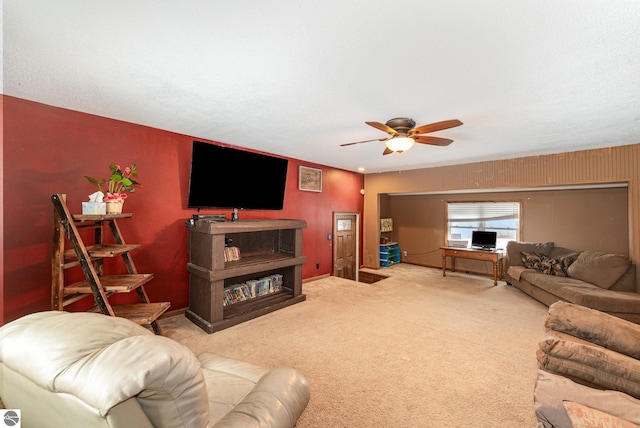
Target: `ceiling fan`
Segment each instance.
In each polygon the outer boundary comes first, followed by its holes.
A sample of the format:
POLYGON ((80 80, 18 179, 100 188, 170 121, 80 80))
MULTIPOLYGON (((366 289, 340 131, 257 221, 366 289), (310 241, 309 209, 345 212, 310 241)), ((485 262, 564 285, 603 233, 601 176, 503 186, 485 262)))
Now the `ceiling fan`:
POLYGON ((414 119, 408 118, 396 118, 388 120, 385 124, 378 122, 364 122, 367 124, 391 135, 390 137, 377 139, 373 139, 349 143, 341 144, 341 146, 346 146, 375 141, 385 141, 386 145, 383 155, 386 155, 395 152, 401 153, 411 148, 415 143, 426 144, 441 146, 446 146, 453 142, 453 140, 443 138, 424 135, 423 134, 434 132, 459 126, 463 124, 460 120, 456 119, 449 120, 423 125, 416 128, 414 119))

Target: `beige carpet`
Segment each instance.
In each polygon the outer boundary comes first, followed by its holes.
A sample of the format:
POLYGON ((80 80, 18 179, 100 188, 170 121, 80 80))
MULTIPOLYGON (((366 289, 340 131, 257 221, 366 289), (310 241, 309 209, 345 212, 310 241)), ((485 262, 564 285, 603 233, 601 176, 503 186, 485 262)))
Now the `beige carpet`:
POLYGON ((305 283, 303 288, 307 301, 210 335, 202 331, 183 316, 175 316, 161 321, 165 334, 186 345, 196 353, 212 352, 269 367, 286 366, 296 368, 309 380, 312 399, 298 423, 298 428, 313 427, 536 427, 533 409, 533 390, 536 373, 535 349, 542 334, 547 307, 502 282, 494 288, 492 278, 450 272, 444 279, 440 270, 401 264, 375 272, 392 276, 370 285, 332 277, 305 283))

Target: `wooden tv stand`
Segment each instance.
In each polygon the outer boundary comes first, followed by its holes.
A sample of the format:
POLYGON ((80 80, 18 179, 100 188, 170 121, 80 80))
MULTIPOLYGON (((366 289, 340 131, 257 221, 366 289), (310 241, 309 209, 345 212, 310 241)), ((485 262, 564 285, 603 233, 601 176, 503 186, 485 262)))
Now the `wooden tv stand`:
POLYGON ((302 230, 307 227, 305 220, 247 220, 228 222, 217 222, 209 220, 196 220, 194 226, 189 226, 189 252, 190 260, 187 266, 189 274, 189 306, 185 316, 209 334, 305 300, 306 296, 302 292, 302 266, 306 261, 306 257, 302 255, 302 230), (274 274, 280 274, 283 278, 282 290, 227 305, 223 304, 225 289, 250 280, 262 278, 274 274), (224 255, 225 240, 232 240, 231 245, 240 248, 240 260, 225 262, 224 255))
POLYGON ((497 285, 498 278, 502 278, 503 274, 503 265, 502 261, 503 257, 503 253, 496 250, 480 250, 468 248, 445 247, 441 247, 443 276, 446 276, 446 258, 451 257, 451 270, 455 272, 455 259, 460 258, 490 261, 493 263, 493 271, 494 285, 497 285))

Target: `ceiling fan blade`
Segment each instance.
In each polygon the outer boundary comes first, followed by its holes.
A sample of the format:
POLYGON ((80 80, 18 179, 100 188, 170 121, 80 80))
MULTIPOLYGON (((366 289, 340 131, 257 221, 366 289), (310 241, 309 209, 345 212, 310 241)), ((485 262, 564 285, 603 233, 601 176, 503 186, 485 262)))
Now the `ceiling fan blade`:
POLYGON ((437 131, 451 128, 459 126, 463 124, 460 120, 456 119, 452 119, 454 120, 449 120, 438 122, 417 127, 413 129, 408 132, 409 135, 423 134, 437 131))
POLYGON ((387 147, 387 149, 386 147, 383 153, 383 155, 387 155, 393 153, 393 150, 392 150, 387 147))
POLYGON ((360 141, 348 143, 341 144, 340 146, 342 147, 347 146, 364 143, 375 141, 384 141, 388 138, 382 138, 378 139, 373 139, 360 141))
POLYGON ((364 122, 367 124, 384 132, 388 133, 393 136, 397 135, 398 133, 397 131, 390 127, 384 124, 377 122, 364 122))
POLYGON ((413 137, 416 143, 427 144, 439 146, 447 146, 453 142, 453 140, 444 138, 429 136, 415 136, 413 137))

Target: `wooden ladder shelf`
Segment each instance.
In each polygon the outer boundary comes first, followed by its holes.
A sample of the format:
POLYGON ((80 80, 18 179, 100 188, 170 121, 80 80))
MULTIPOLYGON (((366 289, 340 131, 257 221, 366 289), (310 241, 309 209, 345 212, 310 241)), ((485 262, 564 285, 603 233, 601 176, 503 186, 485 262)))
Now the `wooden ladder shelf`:
POLYGON ((141 245, 125 243, 117 223, 118 219, 132 217, 131 213, 98 215, 71 215, 66 204, 65 194, 55 194, 51 196, 54 208, 54 222, 52 268, 52 310, 63 310, 65 306, 92 295, 95 303, 94 309, 106 315, 124 317, 141 325, 150 326, 156 334, 163 334, 157 320, 170 306, 170 302, 151 303, 143 286, 153 278, 153 274, 139 274, 130 255, 131 251, 139 249, 141 245), (122 257, 128 273, 119 275, 102 275, 103 258, 122 257), (114 293, 137 292, 140 303, 120 305, 110 305, 108 298, 114 293), (65 285, 65 270, 81 266, 85 280, 65 285), (81 229, 93 229, 95 244, 89 246, 85 245, 79 231, 81 229), (104 244, 104 224, 108 225, 116 244, 104 244), (64 249, 68 239, 72 249, 64 249))

